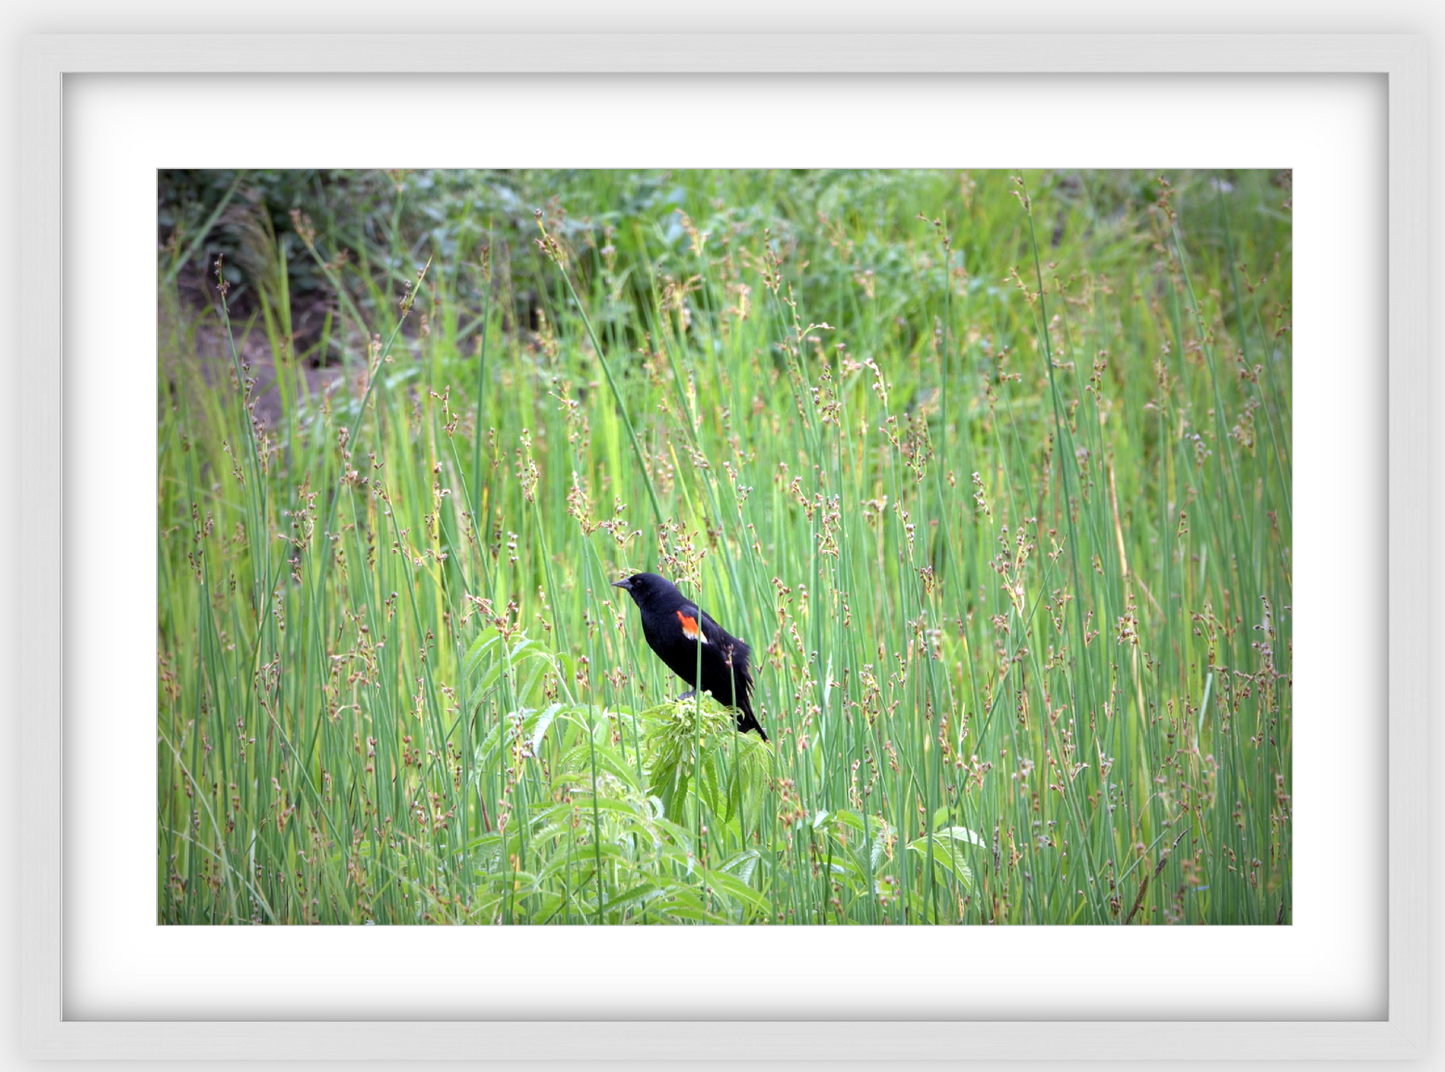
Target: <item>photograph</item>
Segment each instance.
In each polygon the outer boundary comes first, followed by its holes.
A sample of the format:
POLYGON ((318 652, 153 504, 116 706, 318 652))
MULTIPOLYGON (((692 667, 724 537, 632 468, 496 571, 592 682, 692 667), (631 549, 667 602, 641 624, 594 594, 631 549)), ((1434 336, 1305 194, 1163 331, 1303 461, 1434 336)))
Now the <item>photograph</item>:
POLYGON ((162 169, 157 172, 156 924, 1292 925, 1292 170, 1255 168, 1088 170, 586 169, 162 169))

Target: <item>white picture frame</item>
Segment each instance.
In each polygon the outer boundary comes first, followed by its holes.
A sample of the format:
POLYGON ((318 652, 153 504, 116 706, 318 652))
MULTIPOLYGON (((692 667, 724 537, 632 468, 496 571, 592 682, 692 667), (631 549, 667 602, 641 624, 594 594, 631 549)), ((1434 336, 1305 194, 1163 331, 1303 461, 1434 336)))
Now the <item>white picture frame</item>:
POLYGON ((1422 39, 1387 35, 869 35, 661 34, 653 35, 62 35, 26 39, 22 74, 22 398, 20 511, 28 520, 22 532, 21 643, 22 1027, 27 1054, 44 1058, 425 1059, 679 1060, 706 1053, 711 1059, 934 1060, 959 1058, 1112 1059, 1410 1058, 1425 1053, 1428 989, 1427 714, 1430 612, 1420 577, 1429 575, 1428 320, 1426 64, 1422 39), (119 72, 416 72, 707 72, 886 73, 1374 73, 1388 80, 1389 299, 1388 444, 1389 652, 1388 1017, 1379 1021, 1203 1022, 1031 1022, 1025 1032, 1014 1022, 771 1022, 665 1021, 574 1021, 523 1032, 504 1022, 84 1021, 64 1017, 63 908, 65 626, 61 612, 65 577, 63 327, 63 101, 67 75, 119 72))

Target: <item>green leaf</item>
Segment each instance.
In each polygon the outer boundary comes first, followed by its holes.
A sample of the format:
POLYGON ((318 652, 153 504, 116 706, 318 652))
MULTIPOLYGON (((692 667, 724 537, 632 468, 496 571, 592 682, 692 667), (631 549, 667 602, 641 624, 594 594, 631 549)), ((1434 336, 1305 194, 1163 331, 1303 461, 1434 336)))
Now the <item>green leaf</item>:
POLYGON ((964 842, 987 848, 989 843, 975 832, 965 827, 959 826, 951 826, 935 830, 933 836, 937 838, 945 838, 960 842, 964 842))
POLYGON ((956 877, 966 889, 973 889, 973 873, 961 850, 961 844, 968 843, 983 844, 973 832, 961 827, 950 827, 931 836, 924 836, 909 843, 907 849, 925 859, 929 858, 931 846, 933 863, 956 877))
POLYGON ((720 890, 736 900, 741 901, 759 911, 765 913, 769 910, 769 904, 763 894, 736 876, 718 870, 702 870, 702 876, 705 882, 716 890, 720 890))
POLYGON ((602 913, 608 913, 620 911, 639 905, 644 905, 646 901, 662 895, 666 891, 651 882, 645 882, 612 897, 602 907, 602 913))
POLYGON ((750 883, 755 872, 760 858, 760 853, 754 849, 750 849, 736 855, 720 866, 719 870, 730 872, 737 875, 742 881, 750 883))
POLYGON ((541 743, 558 712, 562 709, 562 705, 554 702, 536 716, 535 727, 531 742, 531 750, 534 755, 538 754, 541 743))

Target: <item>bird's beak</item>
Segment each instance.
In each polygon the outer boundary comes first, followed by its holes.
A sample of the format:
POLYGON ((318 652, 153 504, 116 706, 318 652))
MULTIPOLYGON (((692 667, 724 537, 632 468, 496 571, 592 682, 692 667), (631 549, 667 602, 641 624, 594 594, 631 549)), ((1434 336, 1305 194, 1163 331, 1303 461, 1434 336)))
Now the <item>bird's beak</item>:
POLYGON ((630 589, 631 585, 631 581, 630 578, 625 578, 616 582, 612 582, 611 586, 618 587, 626 589, 630 589))

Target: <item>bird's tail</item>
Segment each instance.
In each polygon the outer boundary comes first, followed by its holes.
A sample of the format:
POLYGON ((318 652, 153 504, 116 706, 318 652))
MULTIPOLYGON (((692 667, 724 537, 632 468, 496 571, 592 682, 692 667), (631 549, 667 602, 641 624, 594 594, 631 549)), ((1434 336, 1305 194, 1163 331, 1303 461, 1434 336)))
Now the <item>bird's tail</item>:
POLYGON ((755 730, 764 742, 770 741, 768 736, 754 715, 749 700, 745 697, 740 697, 737 706, 737 730, 744 733, 755 730))

